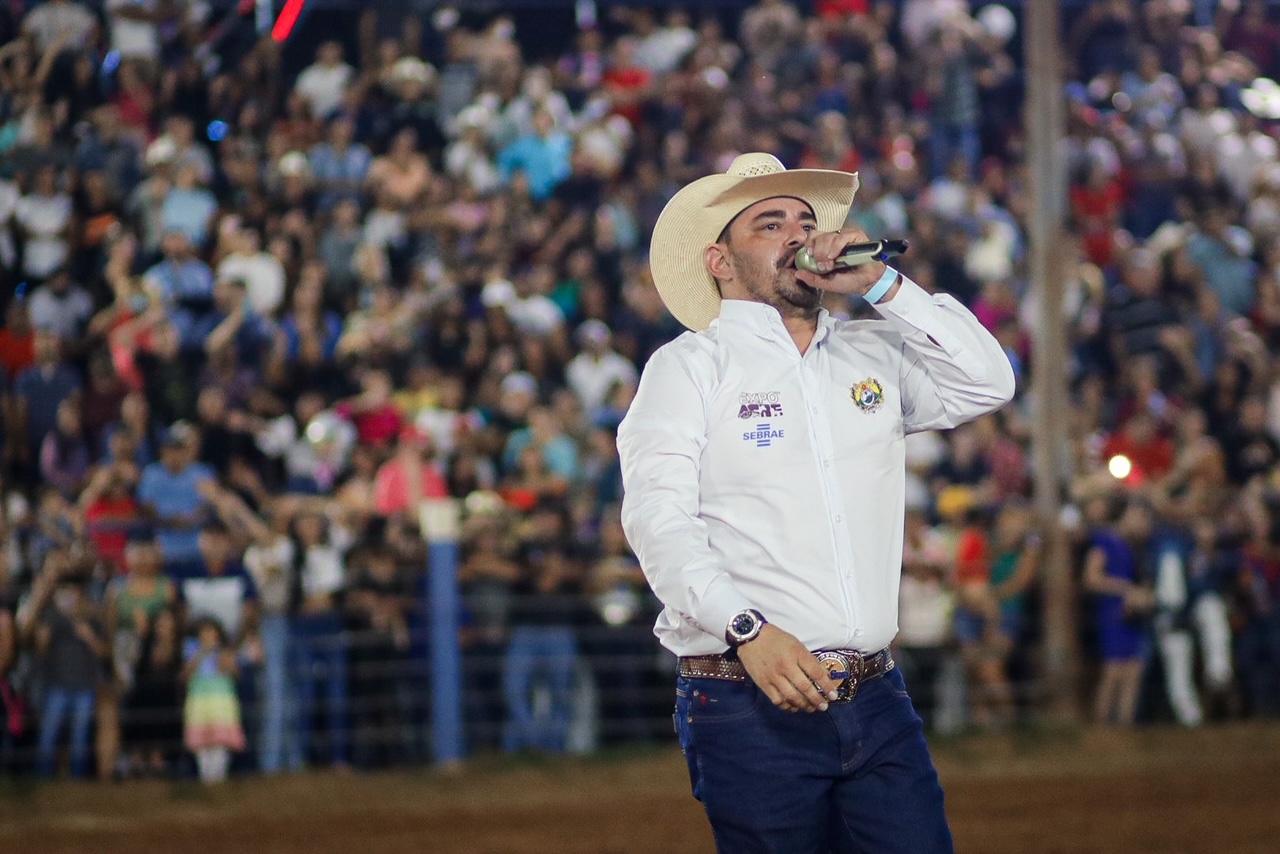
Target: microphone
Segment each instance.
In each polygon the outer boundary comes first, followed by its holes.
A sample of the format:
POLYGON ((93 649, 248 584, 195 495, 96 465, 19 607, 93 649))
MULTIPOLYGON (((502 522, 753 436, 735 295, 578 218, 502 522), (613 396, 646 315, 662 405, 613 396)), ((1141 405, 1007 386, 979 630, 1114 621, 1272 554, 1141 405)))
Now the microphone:
MULTIPOLYGON (((836 269, 858 266, 873 261, 886 261, 888 258, 904 254, 910 246, 907 239, 890 239, 867 242, 847 244, 834 262, 836 269)), ((794 261, 796 268, 815 273, 822 273, 808 246, 799 249, 794 261)))

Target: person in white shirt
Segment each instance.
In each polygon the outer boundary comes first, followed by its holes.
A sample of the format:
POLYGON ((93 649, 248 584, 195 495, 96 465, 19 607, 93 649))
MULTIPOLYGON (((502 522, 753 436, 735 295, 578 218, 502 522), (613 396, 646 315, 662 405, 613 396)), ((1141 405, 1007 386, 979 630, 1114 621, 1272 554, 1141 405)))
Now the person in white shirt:
POLYGON ((286 283, 284 267, 276 256, 262 250, 261 233, 254 227, 242 225, 236 229, 230 244, 231 250, 217 266, 217 279, 241 279, 245 284, 247 297, 255 313, 263 317, 274 318, 284 300, 286 283))
POLYGON ((29 310, 32 323, 36 328, 55 331, 62 339, 75 340, 81 335, 93 313, 93 301, 87 290, 73 282, 67 269, 63 266, 58 268, 45 283, 37 287, 30 296, 29 310))
POLYGON ((584 410, 593 417, 606 403, 611 390, 619 383, 634 385, 637 379, 637 371, 631 361, 611 348, 611 330, 600 320, 588 319, 577 328, 576 336, 582 351, 570 361, 566 369, 566 381, 579 400, 584 410))
POLYGON ((354 68, 343 61, 343 52, 341 43, 329 40, 318 47, 316 62, 304 69, 297 79, 295 89, 308 103, 314 117, 324 120, 340 106, 344 92, 354 76, 354 68))
POLYGON ((83 47, 97 28, 97 21, 93 13, 82 4, 71 0, 49 0, 30 11, 23 20, 21 27, 23 33, 35 37, 39 51, 45 52, 61 37, 67 39, 67 47, 83 47))
POLYGON ((653 279, 667 307, 691 331, 659 349, 651 358, 617 437, 624 483, 623 525, 651 586, 665 606, 654 633, 679 659, 676 724, 696 795, 704 804, 720 851, 804 854, 838 850, 940 854, 953 850, 941 791, 918 718, 887 648, 895 634, 903 542, 906 433, 955 426, 999 408, 1014 396, 1014 373, 998 342, 951 296, 931 296, 905 276, 879 262, 836 268, 834 262, 844 245, 869 239, 861 230, 844 227, 857 187, 856 174, 823 170, 786 170, 772 154, 740 155, 725 172, 686 185, 667 205, 655 226, 650 256, 653 279), (822 308, 823 294, 861 295, 884 320, 838 321, 822 308), (824 274, 801 271, 793 265, 800 248, 810 249, 824 274))
POLYGON ((159 24, 166 14, 165 4, 157 0, 106 0, 105 9, 110 27, 112 49, 118 52, 124 58, 158 61, 160 53, 159 24))

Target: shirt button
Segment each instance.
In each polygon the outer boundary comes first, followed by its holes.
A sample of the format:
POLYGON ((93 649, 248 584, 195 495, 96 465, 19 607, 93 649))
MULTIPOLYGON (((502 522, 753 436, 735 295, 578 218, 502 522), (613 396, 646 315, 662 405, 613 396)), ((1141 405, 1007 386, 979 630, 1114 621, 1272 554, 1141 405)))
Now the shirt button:
POLYGON ((842 516, 840 515, 836 515, 834 519, 835 523, 841 523, 842 521, 842 516))
POLYGON ((829 460, 825 460, 824 463, 824 467, 829 469, 830 467, 831 469, 832 462, 829 460))

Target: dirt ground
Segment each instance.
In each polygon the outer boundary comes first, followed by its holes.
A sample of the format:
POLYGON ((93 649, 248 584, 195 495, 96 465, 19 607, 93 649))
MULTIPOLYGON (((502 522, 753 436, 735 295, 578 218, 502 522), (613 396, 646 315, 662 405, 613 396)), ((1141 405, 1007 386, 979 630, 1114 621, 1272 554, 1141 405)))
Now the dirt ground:
MULTIPOLYGON (((205 854, 525 854, 700 854, 714 851, 705 819, 688 792, 687 775, 675 745, 637 755, 533 762, 484 761, 453 774, 428 772, 367 775, 320 773, 291 778, 242 780, 210 792, 190 783, 143 782, 112 785, 57 783, 36 787, 0 786, 0 850, 8 854, 147 854, 151 852, 205 854)), ((970 854, 1275 854, 1280 851, 1280 725, 1252 724, 1190 732, 1167 729, 957 739, 934 746, 959 852, 970 854)))

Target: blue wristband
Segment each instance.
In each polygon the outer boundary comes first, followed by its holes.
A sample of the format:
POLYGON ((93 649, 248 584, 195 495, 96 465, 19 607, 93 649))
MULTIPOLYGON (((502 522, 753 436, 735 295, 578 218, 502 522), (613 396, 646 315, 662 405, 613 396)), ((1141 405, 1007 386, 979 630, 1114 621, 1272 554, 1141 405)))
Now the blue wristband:
POLYGON ((864 295, 864 299, 872 305, 878 304, 880 301, 898 280, 900 274, 893 268, 886 265, 886 269, 884 273, 872 288, 864 295))

